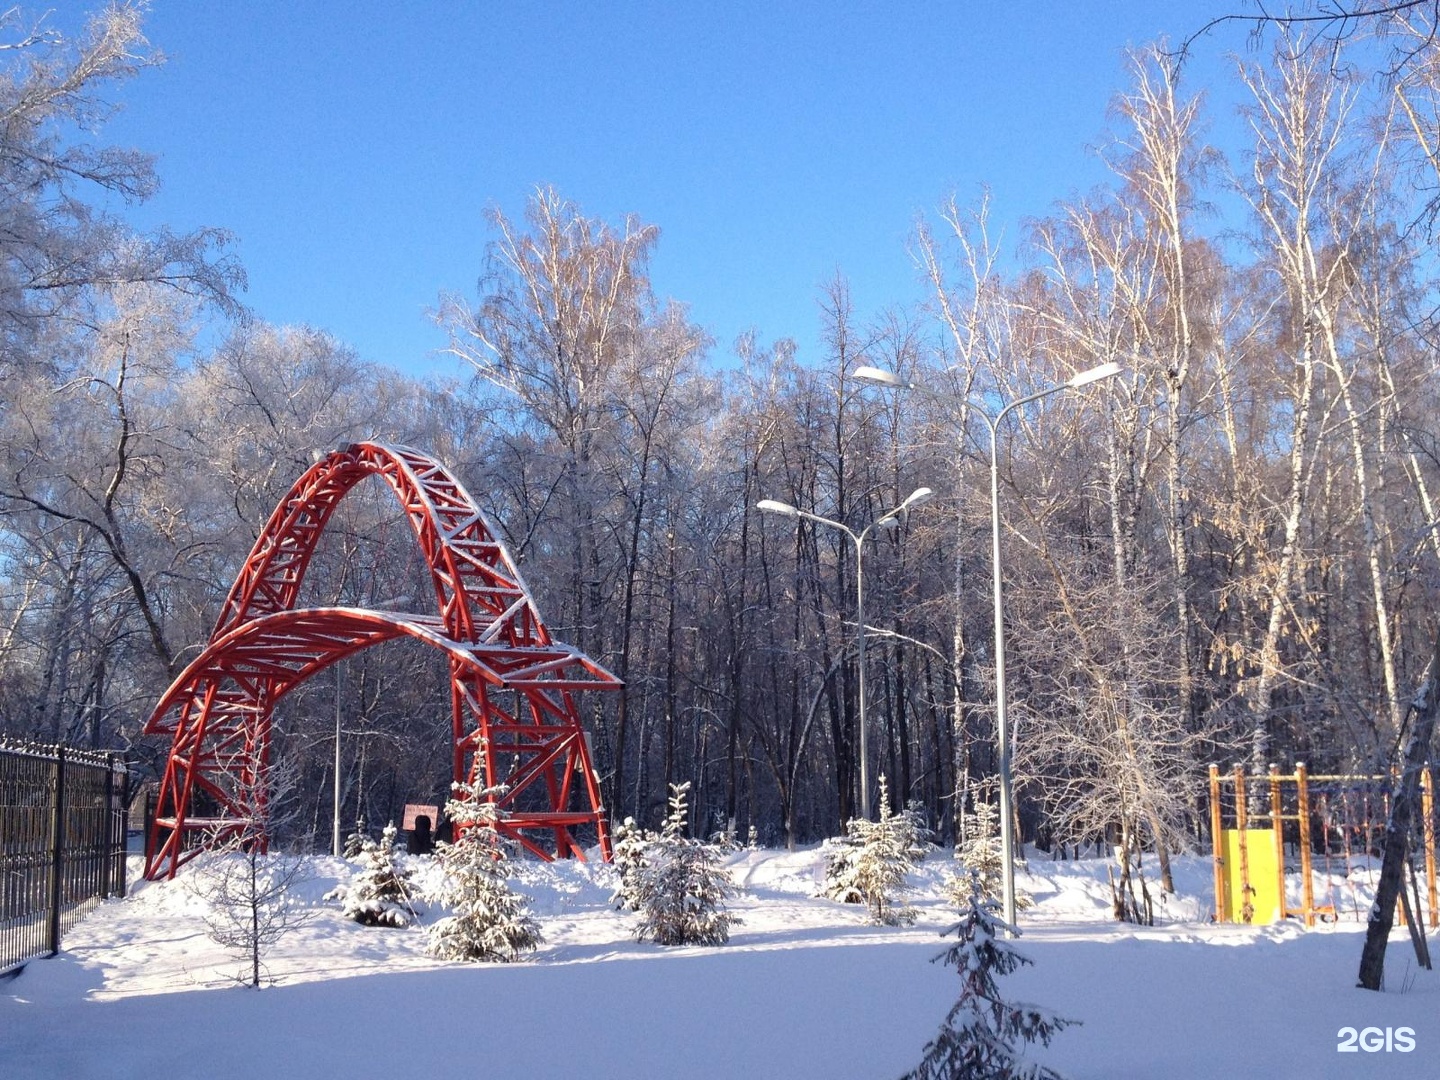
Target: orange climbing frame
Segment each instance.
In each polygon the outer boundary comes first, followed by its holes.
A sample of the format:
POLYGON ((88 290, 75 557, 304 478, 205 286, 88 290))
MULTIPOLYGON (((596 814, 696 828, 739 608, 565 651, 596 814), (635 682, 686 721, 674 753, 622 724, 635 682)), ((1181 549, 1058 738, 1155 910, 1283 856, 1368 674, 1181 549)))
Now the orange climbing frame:
POLYGON ((403 636, 420 640, 448 658, 452 710, 452 780, 492 790, 501 831, 540 857, 583 856, 576 832, 593 829, 606 860, 611 853, 600 789, 574 698, 579 691, 618 689, 619 679, 575 649, 552 641, 518 569, 468 492, 440 463, 418 450, 366 442, 346 446, 317 462, 297 481, 269 518, 232 588, 207 647, 173 683, 153 710, 144 733, 172 737, 147 846, 146 877, 168 877, 206 845, 243 832, 263 833, 273 708, 295 686, 354 652, 403 636), (353 485, 370 476, 381 476, 399 500, 429 569, 438 614, 405 614, 353 608, 295 608, 305 571, 332 511, 353 485))

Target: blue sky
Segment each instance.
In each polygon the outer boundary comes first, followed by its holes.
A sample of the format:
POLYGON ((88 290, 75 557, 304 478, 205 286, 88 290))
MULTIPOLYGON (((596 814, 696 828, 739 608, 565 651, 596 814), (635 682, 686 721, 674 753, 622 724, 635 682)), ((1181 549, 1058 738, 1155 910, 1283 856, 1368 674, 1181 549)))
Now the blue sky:
MULTIPOLYGON (((952 190, 968 201, 990 186, 995 220, 1013 243, 1022 220, 1105 178, 1092 149, 1105 130, 1107 102, 1126 81, 1122 49, 1165 35, 1182 38, 1227 4, 1136 0, 1005 3, 447 3, 193 2, 154 0, 146 32, 170 62, 124 87, 122 112, 105 128, 105 138, 158 154, 163 190, 133 215, 138 224, 232 229, 251 282, 245 300, 265 320, 321 326, 371 359, 418 374, 461 374, 455 361, 433 355, 444 339, 424 315, 444 288, 473 293, 488 236, 481 213, 490 204, 517 216, 535 184, 552 184, 591 215, 616 220, 629 211, 662 228, 651 276, 657 293, 685 302, 714 338, 720 360, 741 331, 798 339, 802 359, 815 360, 818 288, 838 271, 847 276, 861 317, 922 295, 906 245, 916 215, 932 211, 952 190)), ((1198 73, 1222 68, 1224 51, 1244 48, 1243 30, 1227 30, 1201 42, 1198 73)))

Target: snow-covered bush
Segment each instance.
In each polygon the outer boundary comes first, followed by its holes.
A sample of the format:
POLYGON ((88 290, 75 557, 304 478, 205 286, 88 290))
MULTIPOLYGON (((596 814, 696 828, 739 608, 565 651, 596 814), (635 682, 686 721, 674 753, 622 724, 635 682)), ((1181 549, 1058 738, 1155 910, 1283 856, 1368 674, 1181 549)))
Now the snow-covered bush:
POLYGON ((959 997, 947 1014, 936 1037, 926 1045, 921 1063, 900 1080, 1061 1080, 1058 1072, 1023 1057, 1026 1045, 1037 1041, 1048 1046, 1056 1033, 1078 1021, 1063 1018, 1034 1005, 1007 1002, 1000 994, 996 979, 1032 962, 1004 940, 1005 933, 1019 934, 997 916, 995 902, 985 899, 976 873, 971 873, 971 894, 961 921, 944 932, 958 940, 934 959, 956 969, 962 982, 959 997))
POLYGON ((872 921, 886 925, 904 925, 914 921, 917 913, 903 900, 908 892, 907 875, 912 868, 920 863, 929 847, 918 813, 911 808, 892 814, 886 780, 883 774, 880 779, 879 821, 853 818, 846 824, 846 835, 835 842, 828 857, 823 895, 844 903, 866 903, 872 921))
MULTIPOLYGON (((1003 892, 1004 853, 998 831, 998 811, 995 804, 976 798, 973 811, 962 814, 962 838, 957 841, 954 854, 959 867, 945 881, 945 891, 953 904, 963 910, 967 907, 973 882, 978 881, 983 900, 999 901, 1003 892)), ((1033 905, 1033 898, 1017 888, 1015 895, 1016 909, 1023 910, 1033 905)))
POLYGON ((730 926, 739 920, 724 909, 725 902, 737 892, 727 870, 720 864, 721 852, 715 845, 684 836, 688 783, 671 786, 670 811, 662 830, 646 847, 637 880, 641 919, 636 931, 637 940, 651 940, 661 945, 722 944, 728 940, 730 926))
POLYGON ((481 801, 492 793, 487 790, 477 791, 464 784, 456 784, 460 798, 448 801, 446 815, 462 832, 456 843, 437 845, 436 856, 444 872, 443 883, 435 899, 453 913, 433 924, 429 933, 428 952, 441 959, 475 961, 516 961, 543 942, 539 924, 527 910, 524 898, 509 887, 509 842, 496 831, 497 811, 491 803, 481 801))
POLYGON ((364 837, 359 855, 360 869, 343 893, 343 915, 365 925, 402 928, 410 925, 416 917, 415 890, 411 882, 411 872, 401 865, 395 845, 398 830, 391 822, 383 831, 379 843, 364 837))

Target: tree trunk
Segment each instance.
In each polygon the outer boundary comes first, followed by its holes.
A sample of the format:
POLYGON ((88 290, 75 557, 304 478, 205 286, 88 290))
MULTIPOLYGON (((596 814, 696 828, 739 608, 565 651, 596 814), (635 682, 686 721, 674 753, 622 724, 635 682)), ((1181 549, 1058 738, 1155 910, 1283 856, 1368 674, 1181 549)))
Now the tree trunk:
POLYGON ((1440 630, 1437 630, 1434 653, 1424 682, 1409 707, 1414 721, 1405 748, 1402 769, 1392 793, 1390 816, 1385 833, 1381 874, 1375 902, 1371 909, 1359 972, 1359 987, 1377 991, 1382 987, 1385 948, 1393 925, 1395 903, 1404 884, 1403 874, 1420 775, 1429 754, 1437 708, 1436 680, 1440 673, 1440 630))

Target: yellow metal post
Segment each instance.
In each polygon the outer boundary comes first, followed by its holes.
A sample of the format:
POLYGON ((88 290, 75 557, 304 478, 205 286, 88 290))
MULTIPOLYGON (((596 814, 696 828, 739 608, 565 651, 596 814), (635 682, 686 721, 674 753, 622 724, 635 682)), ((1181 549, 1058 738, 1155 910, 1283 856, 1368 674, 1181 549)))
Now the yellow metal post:
POLYGON ((1217 922, 1225 922, 1225 873, 1222 844, 1221 782, 1218 766, 1212 763, 1209 767, 1211 823, 1212 829, 1212 845, 1214 856, 1215 916, 1217 922))
POLYGON ((1425 849, 1429 918, 1430 929, 1440 928, 1440 907, 1437 903, 1434 804, 1434 780, 1432 767, 1428 762, 1421 772, 1422 798, 1422 808, 1424 819, 1423 834, 1425 849))
POLYGON ((1270 790, 1270 812, 1274 837, 1279 909, 1279 920, 1287 918, 1285 882, 1285 866, 1281 788, 1281 780, 1278 766, 1271 764, 1268 770, 1268 775, 1270 790))
POLYGON ((1302 883, 1302 898, 1304 919, 1307 926, 1315 926, 1315 910, 1312 872, 1311 821, 1307 766, 1303 763, 1297 763, 1296 772, 1302 883))
POLYGON ((1244 770, 1242 766, 1237 765, 1234 770, 1234 782, 1236 791, 1237 823, 1237 836, 1239 871, 1241 920, 1247 924, 1253 921, 1254 907, 1252 898, 1253 890, 1250 885, 1246 831, 1248 827, 1244 770))

